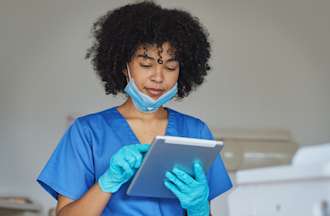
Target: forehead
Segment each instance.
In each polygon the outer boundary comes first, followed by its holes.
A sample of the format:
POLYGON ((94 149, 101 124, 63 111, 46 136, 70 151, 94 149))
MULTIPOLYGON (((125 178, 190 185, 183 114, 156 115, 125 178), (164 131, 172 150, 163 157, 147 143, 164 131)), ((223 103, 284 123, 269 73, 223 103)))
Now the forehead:
POLYGON ((139 54, 146 55, 147 55, 151 57, 159 57, 160 54, 163 58, 173 58, 175 54, 175 48, 171 46, 172 45, 168 42, 166 42, 161 45, 162 46, 155 44, 145 44, 138 46, 137 51, 136 49, 136 54, 141 55, 139 54))

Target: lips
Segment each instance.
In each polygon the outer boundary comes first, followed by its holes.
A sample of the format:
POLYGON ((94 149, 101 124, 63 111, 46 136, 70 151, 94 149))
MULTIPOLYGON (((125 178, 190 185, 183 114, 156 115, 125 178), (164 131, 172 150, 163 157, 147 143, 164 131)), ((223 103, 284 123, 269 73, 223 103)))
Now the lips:
POLYGON ((162 95, 164 91, 160 89, 150 88, 146 88, 147 91, 150 97, 151 96, 157 97, 162 95))

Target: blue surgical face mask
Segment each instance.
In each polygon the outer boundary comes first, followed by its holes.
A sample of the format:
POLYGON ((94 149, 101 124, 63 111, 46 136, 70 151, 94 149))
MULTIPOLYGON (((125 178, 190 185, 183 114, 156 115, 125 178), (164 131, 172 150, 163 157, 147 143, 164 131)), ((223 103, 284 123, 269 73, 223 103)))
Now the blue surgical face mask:
POLYGON ((129 79, 129 80, 124 90, 131 98, 136 108, 142 112, 153 112, 157 111, 160 107, 169 101, 174 97, 176 96, 177 92, 177 83, 169 90, 164 94, 156 100, 145 94, 138 89, 135 83, 130 74, 129 68, 127 64, 127 68, 129 79))

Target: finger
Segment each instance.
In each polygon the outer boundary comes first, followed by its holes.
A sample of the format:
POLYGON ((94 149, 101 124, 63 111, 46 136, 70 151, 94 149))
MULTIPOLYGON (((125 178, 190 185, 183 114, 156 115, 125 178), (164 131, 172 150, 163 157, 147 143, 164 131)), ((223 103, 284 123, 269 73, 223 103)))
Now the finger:
POLYGON ((175 167, 172 171, 176 176, 179 179, 187 185, 191 185, 191 184, 195 183, 195 180, 188 174, 184 171, 180 169, 175 167))
POLYGON ((128 175, 132 175, 134 172, 130 165, 127 161, 123 159, 119 159, 118 162, 118 166, 120 166, 123 170, 125 174, 126 176, 126 174, 128 175))
POLYGON ((137 168, 139 168, 141 164, 142 160, 142 154, 134 149, 128 148, 130 149, 127 149, 125 157, 127 161, 128 159, 132 167, 137 168))
POLYGON ((195 161, 194 164, 194 169, 195 179, 199 182, 205 182, 207 181, 206 176, 200 161, 195 161))
POLYGON ((129 155, 127 154, 125 155, 124 155, 122 159, 128 163, 131 168, 135 168, 134 167, 136 160, 134 156, 133 155, 129 155))
POLYGON ((176 186, 167 180, 166 181, 165 179, 164 184, 172 193, 174 193, 177 198, 181 198, 183 195, 176 186))
POLYGON ((147 152, 151 146, 150 144, 136 144, 135 146, 138 151, 142 153, 147 152))
POLYGON ((168 171, 165 175, 167 179, 171 181, 181 192, 186 191, 187 187, 182 181, 178 179, 175 175, 168 171))
POLYGON ((135 168, 139 168, 141 165, 143 158, 144 157, 140 154, 138 154, 134 157, 136 157, 135 168))
POLYGON ((110 160, 109 168, 115 173, 119 175, 121 174, 123 169, 119 166, 117 162, 114 162, 114 160, 110 160))

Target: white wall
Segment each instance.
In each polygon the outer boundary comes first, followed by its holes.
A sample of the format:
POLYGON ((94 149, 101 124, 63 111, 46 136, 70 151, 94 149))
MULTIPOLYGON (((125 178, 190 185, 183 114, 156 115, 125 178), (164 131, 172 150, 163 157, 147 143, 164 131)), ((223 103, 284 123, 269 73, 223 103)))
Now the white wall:
MULTIPOLYGON (((172 105, 172 107, 200 117, 212 127, 224 128, 285 128, 290 130, 298 143, 302 145, 322 143, 330 140, 330 45, 329 41, 330 35, 330 0, 290 0, 286 1, 266 0, 246 0, 166 1, 157 1, 167 5, 188 9, 209 28, 213 47, 212 70, 205 83, 199 90, 182 102, 172 105)), ((1 105, 0 120, 0 194, 10 194, 29 195, 47 208, 56 204, 35 182, 36 177, 56 145, 66 126, 66 115, 73 113, 83 114, 101 110, 119 103, 123 99, 104 95, 103 90, 88 61, 84 60, 85 50, 90 46, 89 31, 93 22, 108 9, 122 5, 125 1, 70 1, 32 0, 28 1, 10 0, 1 0, 0 5, 0 101, 1 105)))

